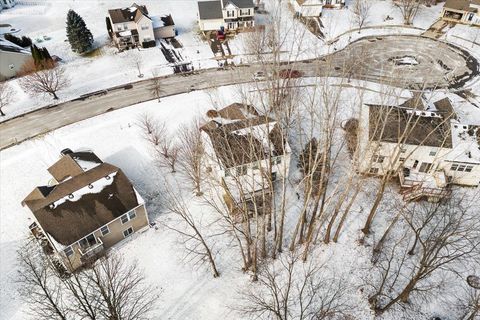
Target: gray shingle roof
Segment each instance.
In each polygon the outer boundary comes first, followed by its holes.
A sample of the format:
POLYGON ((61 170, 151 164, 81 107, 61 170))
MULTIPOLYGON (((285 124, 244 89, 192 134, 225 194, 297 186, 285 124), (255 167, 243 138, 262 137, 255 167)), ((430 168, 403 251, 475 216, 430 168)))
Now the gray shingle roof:
POLYGON ((222 0, 225 7, 229 2, 230 2, 237 6, 239 8, 253 8, 254 6, 253 0, 222 0))
POLYGON ((199 15, 200 19, 204 20, 211 19, 222 19, 223 17, 221 5, 220 1, 199 1, 198 4, 199 15))

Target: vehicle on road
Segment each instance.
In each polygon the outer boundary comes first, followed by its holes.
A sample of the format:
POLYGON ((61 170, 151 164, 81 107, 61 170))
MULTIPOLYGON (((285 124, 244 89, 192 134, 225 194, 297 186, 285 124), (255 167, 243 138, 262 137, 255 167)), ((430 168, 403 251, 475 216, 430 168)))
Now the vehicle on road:
POLYGON ((279 77, 284 79, 293 78, 299 78, 303 76, 303 73, 300 71, 292 69, 284 69, 279 71, 279 77))

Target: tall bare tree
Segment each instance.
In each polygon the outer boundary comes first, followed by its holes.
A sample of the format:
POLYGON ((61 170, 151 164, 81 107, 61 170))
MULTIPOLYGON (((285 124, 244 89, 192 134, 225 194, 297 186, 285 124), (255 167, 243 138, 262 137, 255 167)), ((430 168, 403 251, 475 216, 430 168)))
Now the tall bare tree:
POLYGON ((204 145, 201 133, 199 120, 195 118, 190 125, 185 125, 181 126, 178 132, 179 144, 179 166, 181 167, 183 174, 185 174, 193 185, 197 196, 201 196, 202 194, 201 186, 203 178, 204 162, 204 145))
POLYGON ((355 0, 353 4, 353 6, 352 10, 354 14, 354 20, 359 30, 358 32, 360 33, 362 29, 367 22, 369 18, 372 4, 371 1, 367 0, 355 0))
POLYGON ((85 270, 87 276, 91 284, 95 286, 95 295, 90 298, 99 300, 99 307, 98 311, 100 318, 114 320, 134 320, 151 319, 151 313, 155 307, 155 303, 159 296, 158 289, 148 283, 141 270, 141 268, 136 261, 126 263, 125 258, 117 254, 111 254, 106 257, 100 259, 89 269, 85 270))
POLYGON ((248 287, 241 295, 242 305, 234 307, 245 316, 282 320, 293 319, 303 320, 312 319, 324 320, 335 319, 347 319, 350 313, 354 309, 347 299, 348 286, 341 277, 329 276, 324 266, 314 262, 302 263, 299 256, 289 252, 270 265, 260 271, 258 285, 248 287))
POLYGON ((165 201, 165 205, 168 211, 176 215, 185 224, 186 228, 179 227, 171 225, 165 225, 170 229, 180 234, 184 241, 185 247, 191 259, 197 262, 207 262, 210 266, 212 273, 215 278, 220 276, 214 257, 212 246, 202 230, 202 224, 191 212, 188 206, 182 196, 177 194, 178 187, 173 189, 170 185, 167 184, 166 191, 168 195, 165 201))
POLYGON ((62 283, 55 273, 50 262, 46 256, 41 250, 39 244, 34 240, 30 240, 18 250, 18 256, 19 268, 17 278, 17 282, 19 286, 20 296, 24 298, 30 309, 30 313, 37 319, 56 319, 65 320, 69 319, 69 315, 66 302, 62 293, 62 283))
POLYGON ((394 0, 394 5, 398 8, 401 13, 404 20, 404 24, 409 25, 413 24, 413 20, 419 11, 421 7, 422 3, 422 0, 394 0))
POLYGON ((159 121, 150 114, 146 113, 140 116, 137 122, 142 131, 142 135, 147 142, 157 165, 161 167, 168 167, 172 173, 176 172, 176 167, 180 150, 180 146, 173 135, 169 134, 165 122, 159 121))
POLYGON ((446 203, 420 203, 409 208, 404 212, 403 221, 407 228, 405 232, 393 232, 388 246, 384 244, 382 248, 382 252, 375 267, 377 278, 371 283, 375 289, 369 300, 374 310, 379 314, 388 310, 397 304, 410 302, 413 296, 417 297, 424 297, 442 284, 440 273, 445 272, 455 272, 459 265, 472 263, 480 258, 480 223, 475 213, 477 200, 458 197, 446 203))
POLYGON ((70 85, 70 81, 68 77, 65 72, 64 68, 60 66, 52 66, 54 67, 34 71, 23 76, 19 81, 20 85, 24 90, 32 95, 41 93, 42 94, 50 94, 54 100, 58 100, 57 92, 64 89, 70 85))

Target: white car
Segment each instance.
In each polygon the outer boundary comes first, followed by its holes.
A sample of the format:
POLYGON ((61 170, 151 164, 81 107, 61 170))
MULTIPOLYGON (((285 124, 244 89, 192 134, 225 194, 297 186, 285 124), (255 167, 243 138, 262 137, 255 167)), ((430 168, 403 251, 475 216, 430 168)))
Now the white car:
POLYGON ((267 80, 267 75, 266 73, 262 71, 258 71, 253 74, 253 80, 258 81, 263 81, 267 80))

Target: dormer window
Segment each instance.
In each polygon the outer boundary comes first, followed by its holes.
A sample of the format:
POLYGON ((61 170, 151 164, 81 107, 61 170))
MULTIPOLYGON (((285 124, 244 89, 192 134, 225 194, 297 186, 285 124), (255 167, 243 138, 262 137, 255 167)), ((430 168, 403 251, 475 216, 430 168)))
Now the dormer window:
POLYGON ((69 199, 73 199, 74 197, 74 195, 73 194, 69 194, 68 197, 69 199))

